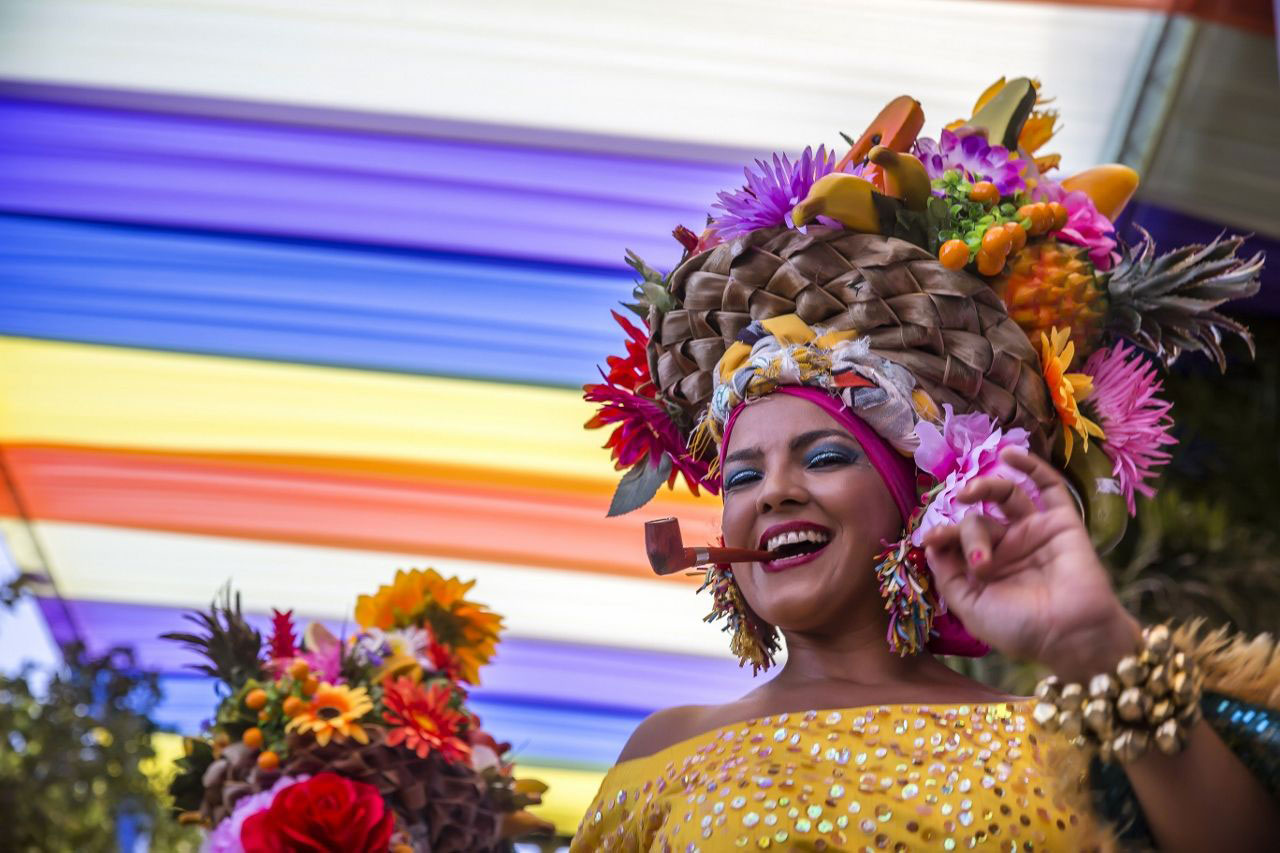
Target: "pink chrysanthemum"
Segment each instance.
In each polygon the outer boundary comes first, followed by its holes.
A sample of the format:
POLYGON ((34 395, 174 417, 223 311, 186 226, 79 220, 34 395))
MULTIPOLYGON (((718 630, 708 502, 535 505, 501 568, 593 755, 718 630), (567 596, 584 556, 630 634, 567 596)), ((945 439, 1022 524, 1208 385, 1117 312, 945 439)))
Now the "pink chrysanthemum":
POLYGON ((1137 491, 1150 498, 1155 493, 1148 481, 1158 475, 1153 469, 1168 462, 1171 455, 1160 448, 1177 442, 1170 432, 1173 422, 1170 415, 1171 403, 1156 396, 1163 384, 1156 378, 1156 366, 1144 359, 1140 352, 1121 342, 1093 353, 1082 368, 1093 380, 1093 391, 1086 404, 1094 410, 1105 435, 1101 447, 1113 464, 1113 473, 1131 515, 1136 513, 1134 495, 1137 491))
POLYGON ((1043 179, 1033 196, 1038 200, 1062 203, 1068 212, 1067 225, 1050 235, 1061 241, 1086 248, 1091 261, 1098 270, 1110 270, 1118 258, 1113 223, 1098 211, 1091 198, 1082 191, 1068 192, 1054 181, 1043 179))
POLYGON ((756 159, 757 170, 744 169, 747 185, 732 192, 719 192, 713 207, 724 212, 715 218, 712 227, 719 238, 727 240, 758 229, 784 225, 791 226, 790 212, 794 206, 804 199, 815 182, 833 171, 836 161, 835 152, 828 152, 820 145, 815 154, 808 146, 794 164, 784 155, 773 154, 771 163, 756 159))
POLYGON ((913 545, 921 545, 926 532, 936 526, 959 523, 966 515, 976 512, 1004 520, 997 506, 989 503, 971 504, 961 502, 956 495, 976 477, 995 476, 1013 480, 1038 504, 1040 494, 1028 475, 1002 462, 998 455, 1006 447, 1030 448, 1028 432, 1020 427, 1002 431, 987 415, 979 413, 957 415, 947 403, 942 430, 926 420, 918 421, 915 431, 920 441, 914 456, 916 465, 939 481, 941 487, 929 503, 912 538, 913 545))

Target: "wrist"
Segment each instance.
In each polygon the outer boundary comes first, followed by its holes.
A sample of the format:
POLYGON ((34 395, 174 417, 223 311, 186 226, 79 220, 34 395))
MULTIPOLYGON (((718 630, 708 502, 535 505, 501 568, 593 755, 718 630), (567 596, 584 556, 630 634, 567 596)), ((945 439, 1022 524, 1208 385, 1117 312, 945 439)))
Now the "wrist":
POLYGON ((1092 676, 1113 671, 1121 658, 1138 650, 1142 643, 1142 628, 1133 616, 1117 605, 1114 613, 1094 624, 1077 630, 1073 637, 1057 642, 1042 661, 1064 682, 1087 683, 1092 676))

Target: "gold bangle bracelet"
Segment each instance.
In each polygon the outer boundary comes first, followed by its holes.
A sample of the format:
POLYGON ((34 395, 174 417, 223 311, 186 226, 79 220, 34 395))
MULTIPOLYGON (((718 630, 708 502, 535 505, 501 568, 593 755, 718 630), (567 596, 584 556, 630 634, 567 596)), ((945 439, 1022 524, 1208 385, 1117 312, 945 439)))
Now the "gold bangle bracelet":
POLYGON ((1193 659, 1173 645, 1171 632, 1165 624, 1144 628, 1141 650, 1121 659, 1114 672, 1097 674, 1086 685, 1063 682, 1052 674, 1036 684, 1033 720, 1047 731, 1061 732, 1080 747, 1095 748, 1103 761, 1133 762, 1144 755, 1153 743, 1163 754, 1174 755, 1185 746, 1188 731, 1200 719, 1200 699, 1203 679, 1193 659))

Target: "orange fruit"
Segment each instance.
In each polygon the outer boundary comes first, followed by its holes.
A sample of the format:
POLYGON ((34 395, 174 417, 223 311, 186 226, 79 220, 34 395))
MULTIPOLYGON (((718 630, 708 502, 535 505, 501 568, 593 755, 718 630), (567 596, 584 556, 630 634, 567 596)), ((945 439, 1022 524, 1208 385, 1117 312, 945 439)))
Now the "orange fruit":
POLYGON ((1061 230, 1067 223, 1069 216, 1068 212, 1064 205, 1058 202, 1051 202, 1048 206, 1053 218, 1051 230, 1061 230))
POLYGON ((985 248, 977 253, 977 264, 979 273, 985 276, 991 276, 999 274, 1004 269, 1006 255, 988 252, 985 248))
POLYGON ((314 675, 308 675, 303 682, 302 687, 302 691, 305 695, 309 696, 315 693, 319 686, 319 681, 314 675))
POLYGON ((969 262, 969 248, 963 240, 953 239, 945 242, 940 246, 938 255, 940 263, 946 268, 954 270, 962 269, 969 262))
POLYGON ((271 750, 267 750, 260 753, 257 759, 257 766, 264 771, 273 771, 279 768, 280 764, 280 759, 277 753, 271 750))
POLYGON ((1010 239, 1012 252, 1018 252, 1026 245, 1027 239, 1026 231, 1016 222, 1008 222, 1003 226, 1010 239))
POLYGON ((974 201, 980 202, 986 204, 993 204, 998 202, 1000 196, 997 187, 992 183, 988 181, 981 181, 974 184, 970 192, 970 198, 974 201))
POLYGON ((292 718, 302 711, 306 706, 307 703, 301 698, 294 696, 290 696, 283 701, 282 709, 285 715, 292 718))
POLYGON ((251 749, 260 749, 263 742, 263 734, 260 728, 256 727, 251 727, 244 732, 242 736, 242 742, 251 749))
POLYGON ((244 700, 246 707, 252 710, 260 710, 267 704, 268 698, 267 694, 263 689, 255 688, 247 693, 244 700))
POLYGON ((288 671, 290 676, 296 680, 301 681, 309 674, 309 666, 304 660, 295 660, 290 666, 288 671))
POLYGON ((1007 253, 1011 239, 1003 227, 993 225, 986 230, 982 239, 981 250, 993 255, 999 255, 1002 251, 1007 253))

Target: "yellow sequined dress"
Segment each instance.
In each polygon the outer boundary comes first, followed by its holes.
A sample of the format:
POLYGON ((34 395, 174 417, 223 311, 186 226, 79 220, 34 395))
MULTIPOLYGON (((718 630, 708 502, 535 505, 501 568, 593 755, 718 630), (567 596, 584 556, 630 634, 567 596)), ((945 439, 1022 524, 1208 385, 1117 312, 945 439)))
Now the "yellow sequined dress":
POLYGON ((1066 744, 1033 728, 1027 703, 899 705, 780 714, 734 724, 676 744, 650 756, 619 763, 609 771, 571 846, 572 853, 589 851, 870 850, 1082 850, 1093 846, 1092 819, 1073 810, 1059 791, 1062 759, 1073 754, 1066 744))

